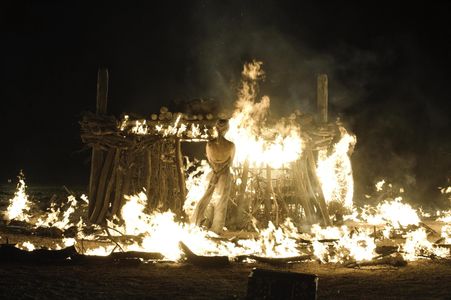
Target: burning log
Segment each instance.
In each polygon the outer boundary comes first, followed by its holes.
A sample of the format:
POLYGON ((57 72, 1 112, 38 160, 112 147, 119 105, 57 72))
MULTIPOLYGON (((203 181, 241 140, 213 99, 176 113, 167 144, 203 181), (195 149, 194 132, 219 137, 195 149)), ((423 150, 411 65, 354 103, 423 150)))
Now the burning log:
POLYGON ((375 250, 376 253, 380 254, 379 258, 380 257, 387 256, 397 252, 399 250, 399 246, 377 246, 375 250))
POLYGON ((111 256, 114 260, 127 259, 134 259, 153 260, 163 260, 164 256, 160 253, 154 252, 146 252, 132 251, 128 251, 126 252, 114 252, 110 254, 110 258, 111 256))
POLYGON ((182 241, 178 244, 184 253, 186 258, 186 261, 195 265, 201 266, 204 267, 213 267, 224 266, 229 264, 229 258, 226 256, 201 256, 197 255, 190 250, 188 246, 186 246, 182 241))
POLYGON ((261 263, 264 263, 272 265, 283 265, 293 263, 302 262, 311 259, 313 256, 309 254, 305 255, 290 257, 264 257, 253 255, 245 255, 237 256, 234 260, 241 262, 248 260, 246 259, 251 259, 261 263))
POLYGON ((20 262, 35 263, 64 262, 70 257, 78 255, 74 246, 69 247, 61 250, 54 250, 40 249, 31 251, 27 251, 16 248, 14 244, 2 244, 0 247, 0 261, 5 262, 20 262))
POLYGON ((419 222, 419 225, 427 230, 429 233, 430 234, 438 235, 439 233, 435 230, 433 229, 429 226, 423 222, 419 222))
POLYGON ((15 247, 15 244, 0 244, 0 262, 11 262, 34 263, 64 263, 87 264, 103 264, 116 263, 136 265, 137 261, 146 260, 160 260, 165 259, 163 255, 159 253, 133 251, 125 252, 114 252, 107 256, 100 256, 79 254, 74 246, 71 246, 64 249, 58 250, 39 249, 31 251, 26 251, 15 247))
POLYGON ((345 265, 346 267, 351 268, 369 266, 375 266, 388 265, 396 267, 403 267, 407 265, 407 262, 399 253, 393 256, 392 255, 383 257, 378 259, 374 259, 370 261, 354 262, 345 265))

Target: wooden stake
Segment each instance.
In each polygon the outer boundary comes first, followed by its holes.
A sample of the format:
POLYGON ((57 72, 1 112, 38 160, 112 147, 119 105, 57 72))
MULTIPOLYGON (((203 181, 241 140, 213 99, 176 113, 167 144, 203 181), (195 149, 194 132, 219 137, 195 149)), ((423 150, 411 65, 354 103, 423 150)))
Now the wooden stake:
MULTIPOLYGON (((89 203, 88 214, 90 217, 93 212, 96 203, 96 199, 98 180, 101 171, 102 165, 104 158, 103 151, 93 146, 91 161, 91 166, 88 198, 89 196, 89 203)), ((97 115, 102 115, 107 113, 107 105, 108 83, 108 71, 105 67, 98 70, 97 87, 96 112, 97 115)))
POLYGON ((249 201, 245 198, 246 189, 248 181, 249 173, 249 161, 246 159, 244 163, 242 172, 241 181, 236 202, 237 203, 237 207, 236 211, 234 215, 235 220, 233 220, 234 225, 240 229, 246 225, 246 219, 248 218, 249 206, 249 201))
POLYGON ((318 122, 321 123, 327 123, 328 121, 328 78, 326 74, 320 74, 317 78, 317 102, 318 118, 318 122))
POLYGON ((268 221, 270 221, 271 220, 272 204, 273 191, 272 186, 272 172, 271 168, 268 164, 266 167, 266 186, 265 205, 265 214, 268 221))
POLYGON ((182 198, 178 200, 181 202, 176 203, 176 207, 173 208, 179 213, 182 211, 184 200, 185 202, 187 191, 186 193, 185 174, 183 162, 183 157, 181 149, 181 144, 180 139, 176 139, 175 143, 176 153, 176 165, 178 178, 178 182, 180 193, 180 198, 182 198))
POLYGON ((122 164, 122 160, 121 156, 123 151, 118 149, 119 153, 119 163, 116 169, 116 181, 115 185, 114 196, 110 214, 112 216, 116 215, 120 207, 119 206, 122 201, 123 194, 122 193, 122 188, 124 176, 124 167, 122 164))
POLYGON ((316 171, 315 159, 312 151, 307 151, 307 160, 310 165, 306 167, 311 169, 308 173, 311 179, 311 185, 312 191, 318 203, 321 214, 324 222, 326 226, 333 225, 329 217, 329 213, 321 187, 319 180, 317 176, 316 171))
MULTIPOLYGON (((114 159, 111 172, 109 177, 107 180, 108 184, 107 185, 105 194, 103 200, 103 206, 101 210, 99 215, 98 215, 96 223, 98 224, 102 224, 106 217, 110 203, 114 202, 114 197, 112 197, 112 193, 114 186, 116 183, 116 174, 119 166, 120 154, 120 149, 116 148, 115 151, 114 159)), ((98 202, 102 199, 97 199, 98 202)))
POLYGON ((95 199, 95 205, 92 214, 88 217, 92 223, 100 224, 98 222, 98 218, 102 209, 104 203, 106 190, 106 185, 108 181, 111 177, 111 171, 113 167, 113 163, 114 159, 115 149, 109 149, 105 159, 103 163, 102 169, 99 179, 98 177, 98 182, 97 191, 95 199))

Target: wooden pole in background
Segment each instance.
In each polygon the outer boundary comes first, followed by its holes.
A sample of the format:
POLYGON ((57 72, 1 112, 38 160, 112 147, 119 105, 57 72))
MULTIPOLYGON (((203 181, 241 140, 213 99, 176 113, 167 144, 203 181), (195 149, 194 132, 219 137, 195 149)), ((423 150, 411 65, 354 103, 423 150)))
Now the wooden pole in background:
POLYGON ((328 121, 328 79, 327 74, 320 74, 317 78, 317 100, 318 122, 320 123, 327 123, 328 121))
MULTIPOLYGON (((95 147, 93 147, 92 151, 91 166, 89 186, 89 206, 88 213, 91 218, 95 206, 96 200, 102 200, 100 199, 96 199, 98 180, 101 171, 104 158, 102 150, 95 147)), ((107 113, 108 80, 108 70, 105 68, 98 69, 97 84, 96 115, 103 115, 107 113)))

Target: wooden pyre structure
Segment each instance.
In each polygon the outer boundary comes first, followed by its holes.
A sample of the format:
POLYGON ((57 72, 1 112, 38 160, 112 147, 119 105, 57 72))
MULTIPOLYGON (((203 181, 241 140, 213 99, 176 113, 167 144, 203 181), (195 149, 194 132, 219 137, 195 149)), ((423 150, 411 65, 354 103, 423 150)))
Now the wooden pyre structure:
MULTIPOLYGON (((163 107, 158 115, 153 113, 150 120, 141 121, 142 129, 146 134, 130 130, 132 125, 136 130, 136 120, 125 122, 107 114, 108 73, 107 69, 100 69, 98 73, 96 114, 86 113, 81 122, 81 137, 83 142, 92 147, 91 171, 89 185, 89 219, 92 223, 103 224, 106 219, 119 214, 125 195, 136 194, 143 191, 147 194, 149 211, 156 210, 164 211, 170 209, 178 215, 183 215, 183 206, 186 196, 185 176, 181 148, 181 141, 208 141, 214 132, 215 117, 211 115, 185 115, 181 113, 170 113, 163 107), (180 122, 183 121, 184 130, 180 130, 180 122)), ((231 196, 227 225, 234 229, 247 228, 253 216, 264 223, 270 220, 277 224, 284 217, 289 216, 296 220, 304 219, 308 222, 319 222, 329 225, 330 221, 328 211, 316 172, 316 159, 318 150, 330 148, 338 134, 338 126, 334 123, 328 123, 327 114, 327 75, 318 75, 318 114, 316 120, 310 115, 297 115, 295 121, 302 125, 304 138, 307 143, 299 160, 284 169, 275 170, 269 167, 252 170, 247 163, 235 170, 235 179, 240 178, 241 185, 235 185, 231 196), (255 185, 245 189, 248 184, 255 185)))

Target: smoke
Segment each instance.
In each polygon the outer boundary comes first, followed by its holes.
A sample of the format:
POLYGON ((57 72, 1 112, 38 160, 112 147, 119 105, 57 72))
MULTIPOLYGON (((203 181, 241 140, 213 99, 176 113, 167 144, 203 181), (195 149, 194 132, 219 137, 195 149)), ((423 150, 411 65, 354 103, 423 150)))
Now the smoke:
POLYGON ((413 200, 431 202, 437 187, 445 181, 450 169, 450 158, 443 154, 448 151, 435 149, 439 137, 432 131, 441 132, 448 126, 446 114, 437 109, 417 86, 425 78, 418 63, 421 59, 417 38, 412 32, 366 37, 364 30, 347 25, 344 32, 337 29, 318 27, 317 16, 310 14, 316 10, 308 6, 298 13, 297 20, 286 8, 267 0, 255 5, 247 3, 213 3, 201 1, 193 10, 192 16, 195 26, 194 45, 191 54, 196 67, 198 85, 190 92, 208 96, 220 102, 222 107, 230 107, 236 99, 236 94, 243 64, 253 59, 262 60, 267 79, 260 86, 260 95, 268 95, 271 100, 271 113, 280 115, 289 113, 296 109, 314 114, 316 105, 316 75, 323 72, 329 75, 330 120, 340 117, 348 129, 357 134, 358 141, 354 158, 357 197, 361 197, 378 179, 386 178, 404 188, 413 200), (430 171, 433 158, 440 150, 443 160, 439 175, 430 171))

